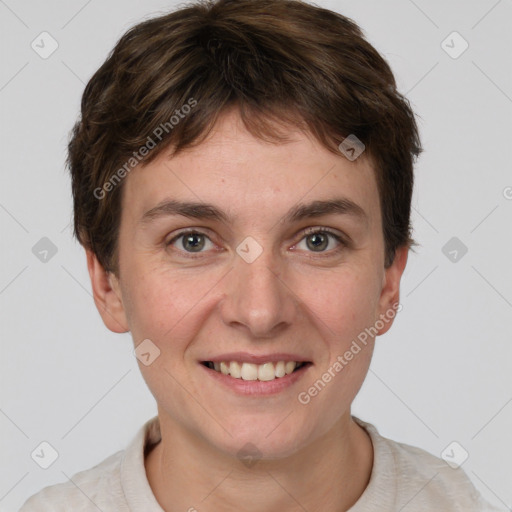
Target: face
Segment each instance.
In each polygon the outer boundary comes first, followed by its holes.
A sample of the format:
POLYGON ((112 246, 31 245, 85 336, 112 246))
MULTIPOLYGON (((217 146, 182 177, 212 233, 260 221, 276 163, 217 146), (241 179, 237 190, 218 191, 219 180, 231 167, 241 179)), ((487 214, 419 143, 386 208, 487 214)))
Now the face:
MULTIPOLYGON (((341 155, 332 154, 307 135, 294 130, 292 142, 276 145, 257 140, 246 131, 236 113, 224 114, 207 141, 174 157, 163 154, 147 166, 134 169, 125 180, 119 239, 119 278, 104 273, 92 253, 88 258, 96 303, 107 326, 118 333, 130 329, 136 347, 145 340, 145 363, 139 361, 140 370, 158 404, 161 420, 213 447, 234 455, 247 443, 252 443, 268 458, 284 457, 306 446, 350 419, 350 406, 368 371, 374 344, 373 334, 355 350, 354 342, 398 302, 399 283, 408 252, 400 249, 391 268, 384 269, 384 247, 378 191, 371 163, 363 156, 352 162, 341 155)), ((377 323, 379 335, 389 328, 393 319, 377 323)))

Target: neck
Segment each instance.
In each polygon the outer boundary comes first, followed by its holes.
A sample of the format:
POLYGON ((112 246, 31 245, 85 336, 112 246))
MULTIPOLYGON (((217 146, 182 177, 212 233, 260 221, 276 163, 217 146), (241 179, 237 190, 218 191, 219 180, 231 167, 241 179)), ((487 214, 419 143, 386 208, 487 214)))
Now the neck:
POLYGON ((355 423, 348 411, 333 428, 324 435, 287 458, 273 460, 261 459, 245 466, 238 458, 226 455, 171 421, 163 421, 159 413, 162 439, 146 457, 145 463, 148 480, 157 500, 165 511, 176 510, 210 512, 221 510, 228 512, 242 509, 248 512, 291 512, 309 510, 321 510, 325 512, 342 512, 354 505, 368 485, 373 465, 373 449, 371 440, 365 430, 355 423))

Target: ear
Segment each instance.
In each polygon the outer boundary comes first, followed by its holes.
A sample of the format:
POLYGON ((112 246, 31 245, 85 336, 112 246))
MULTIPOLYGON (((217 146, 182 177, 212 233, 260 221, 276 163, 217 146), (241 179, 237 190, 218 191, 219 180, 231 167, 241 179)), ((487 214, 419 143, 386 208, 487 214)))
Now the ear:
POLYGON ((385 270, 385 274, 383 278, 383 285, 379 302, 379 318, 388 320, 380 322, 385 325, 379 330, 377 335, 381 335, 386 333, 392 325, 394 317, 397 311, 397 307, 400 299, 400 281, 406 265, 409 251, 408 247, 403 246, 397 249, 395 255, 394 260, 391 266, 385 270))
POLYGON ((88 271, 90 276, 94 301, 104 323, 108 329, 116 333, 124 333, 129 331, 128 324, 123 303, 119 282, 115 275, 110 272, 106 272, 94 253, 86 249, 88 271))

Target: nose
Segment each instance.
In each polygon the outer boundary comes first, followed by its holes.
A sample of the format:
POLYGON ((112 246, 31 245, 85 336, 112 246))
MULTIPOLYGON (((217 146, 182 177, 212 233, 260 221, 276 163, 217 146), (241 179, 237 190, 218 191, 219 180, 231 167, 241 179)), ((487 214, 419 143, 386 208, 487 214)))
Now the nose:
POLYGON ((297 314, 297 299, 289 285, 285 280, 281 267, 271 254, 265 251, 253 262, 249 263, 240 257, 236 256, 233 270, 227 275, 226 292, 221 307, 222 318, 225 324, 246 331, 245 334, 253 338, 271 338, 282 332, 294 322, 297 314))

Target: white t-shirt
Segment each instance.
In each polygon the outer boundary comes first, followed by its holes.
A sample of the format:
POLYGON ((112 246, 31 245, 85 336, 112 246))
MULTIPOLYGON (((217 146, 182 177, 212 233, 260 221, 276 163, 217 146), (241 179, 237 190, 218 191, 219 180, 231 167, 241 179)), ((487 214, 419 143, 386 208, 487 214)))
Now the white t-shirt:
MULTIPOLYGON (((419 448, 396 442, 381 436, 374 426, 353 416, 354 420, 370 434, 374 450, 374 463, 369 484, 357 502, 347 512, 485 512, 501 512, 484 501, 461 468, 453 469, 444 461, 419 448)), ((144 462, 145 449, 161 440, 158 417, 156 416, 144 424, 127 448, 112 455, 96 466, 72 476, 71 481, 46 487, 27 500, 19 512, 38 512, 61 511, 86 512, 110 511, 129 512, 163 512, 153 493, 146 476, 144 462)))

